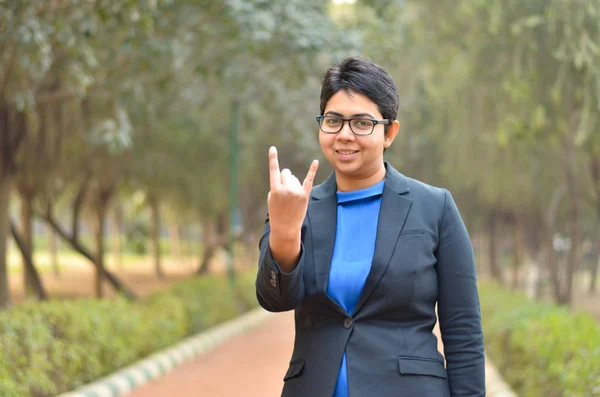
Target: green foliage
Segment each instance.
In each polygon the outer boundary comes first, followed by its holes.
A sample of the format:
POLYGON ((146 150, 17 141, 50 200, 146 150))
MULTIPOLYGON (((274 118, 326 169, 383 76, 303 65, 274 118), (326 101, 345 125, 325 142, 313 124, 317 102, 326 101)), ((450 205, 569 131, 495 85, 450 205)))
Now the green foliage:
MULTIPOLYGON (((165 291, 155 293, 143 301, 131 302, 121 298, 110 300, 54 301, 42 303, 29 303, 0 313, 0 395, 19 397, 49 397, 81 386, 177 342, 185 337, 232 318, 239 314, 235 296, 232 294, 225 276, 211 276, 188 280, 165 291)), ((248 296, 255 290, 250 276, 243 276, 237 284, 240 296, 248 296)), ((249 306, 256 306, 256 299, 249 306)))
POLYGON ((147 224, 136 220, 136 221, 127 224, 125 232, 125 249, 136 254, 142 255, 146 254, 147 250, 147 246, 146 245, 149 240, 149 228, 147 224))
POLYGON ((588 314, 574 313, 565 308, 530 301, 522 294, 509 291, 491 283, 480 286, 481 308, 486 344, 486 351, 518 395, 524 397, 544 396, 549 397, 583 397, 600 396, 600 325, 588 314))
POLYGON ((238 294, 237 296, 241 304, 247 308, 251 308, 258 307, 258 303, 256 295, 255 285, 256 275, 254 272, 250 271, 251 272, 238 273, 237 280, 237 284, 240 286, 237 289, 238 294))
POLYGON ((206 328, 212 324, 218 323, 234 317, 237 313, 236 304, 235 300, 231 295, 226 279, 222 277, 218 278, 211 277, 194 280, 188 280, 179 284, 165 292, 157 292, 150 297, 151 302, 162 301, 164 296, 173 296, 183 303, 186 312, 190 320, 189 329, 192 334, 206 328), (198 291, 203 291, 203 298, 198 300, 198 291))

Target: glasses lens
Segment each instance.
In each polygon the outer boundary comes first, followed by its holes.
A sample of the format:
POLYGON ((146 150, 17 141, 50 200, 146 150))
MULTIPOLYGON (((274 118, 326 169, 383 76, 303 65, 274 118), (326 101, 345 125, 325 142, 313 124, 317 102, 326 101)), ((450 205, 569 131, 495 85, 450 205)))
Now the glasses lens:
POLYGON ((341 130, 343 122, 341 119, 335 117, 329 116, 325 116, 321 119, 320 126, 321 124, 321 128, 324 132, 335 133, 336 133, 341 130))
POLYGON ((350 123, 351 128, 354 133, 358 135, 367 135, 371 133, 374 127, 374 122, 370 120, 366 119, 353 119, 350 123))

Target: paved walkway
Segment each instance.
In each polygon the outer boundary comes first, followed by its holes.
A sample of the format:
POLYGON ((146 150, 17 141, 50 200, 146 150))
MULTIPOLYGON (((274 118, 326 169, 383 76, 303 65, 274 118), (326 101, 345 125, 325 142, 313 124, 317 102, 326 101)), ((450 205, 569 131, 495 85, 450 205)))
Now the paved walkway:
MULTIPOLYGON (((230 397, 234 396, 255 397, 279 397, 283 386, 283 378, 290 359, 294 339, 293 312, 269 316, 265 322, 254 330, 230 340, 216 349, 184 364, 162 377, 134 391, 128 397, 230 397)), ((507 395, 501 392, 496 392, 488 386, 487 397, 501 397, 507 395)))
POLYGON ((196 358, 182 365, 166 375, 140 388, 127 396, 132 397, 230 397, 236 396, 253 397, 276 397, 281 395, 284 374, 287 369, 293 346, 294 336, 293 312, 268 317, 264 323, 252 331, 232 339, 211 352, 196 358))

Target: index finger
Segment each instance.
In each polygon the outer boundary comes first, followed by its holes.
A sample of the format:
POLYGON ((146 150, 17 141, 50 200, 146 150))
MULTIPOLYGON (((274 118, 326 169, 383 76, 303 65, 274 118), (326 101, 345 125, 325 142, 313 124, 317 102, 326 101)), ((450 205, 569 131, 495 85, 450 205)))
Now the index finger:
POLYGON ((269 165, 270 183, 271 189, 281 185, 281 175, 277 155, 277 150, 273 145, 269 150, 269 165))

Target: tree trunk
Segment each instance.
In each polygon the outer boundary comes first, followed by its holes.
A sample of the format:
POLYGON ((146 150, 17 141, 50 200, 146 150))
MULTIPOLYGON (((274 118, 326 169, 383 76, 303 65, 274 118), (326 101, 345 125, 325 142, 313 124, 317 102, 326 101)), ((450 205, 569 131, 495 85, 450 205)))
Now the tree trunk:
POLYGON ((526 258, 527 268, 528 271, 525 283, 525 290, 527 297, 531 300, 535 300, 539 298, 541 289, 540 281, 541 277, 540 255, 539 254, 535 256, 525 255, 526 258))
POLYGON ((122 252, 121 239, 121 229, 123 222, 123 217, 122 210, 120 206, 116 205, 113 212, 112 221, 112 240, 112 252, 116 262, 117 267, 121 270, 125 269, 124 268, 122 252))
POLYGON ((149 204, 151 212, 151 230, 152 250, 154 261, 156 275, 158 279, 164 279, 164 273, 162 267, 161 258, 160 235, 160 211, 159 204, 157 199, 152 196, 149 200, 149 204))
POLYGON ((514 222, 513 253, 513 263, 512 286, 513 289, 518 289, 520 285, 520 271, 522 267, 524 260, 524 225, 522 217, 520 214, 515 214, 514 222))
POLYGON ((503 273, 501 268, 498 262, 497 247, 497 218, 496 213, 492 211, 489 216, 488 221, 488 240, 489 238, 488 247, 488 257, 490 269, 493 279, 500 283, 503 283, 503 273))
POLYGON ((545 237, 543 230, 543 213, 539 210, 530 214, 527 218, 521 219, 527 221, 523 223, 525 232, 525 239, 526 243, 523 251, 525 263, 527 264, 528 271, 526 281, 526 292, 528 297, 532 300, 541 298, 542 288, 542 283, 544 271, 544 251, 541 245, 545 237))
MULTIPOLYGON (((598 222, 600 223, 600 157, 592 151, 590 158, 590 164, 593 186, 595 194, 595 208, 598 222)), ((593 261, 597 256, 597 261, 592 263, 591 272, 591 278, 589 288, 589 292, 592 294, 596 292, 598 275, 600 264, 600 234, 599 234, 594 244, 594 248, 592 252, 595 253, 593 261)))
POLYGON ((0 308, 4 308, 10 306, 10 292, 9 290, 7 245, 9 234, 10 223, 9 216, 9 207, 12 179, 12 175, 8 172, 3 172, 0 168, 0 308))
POLYGON ((33 262, 31 246, 27 244, 27 242, 24 237, 20 236, 16 227, 11 221, 10 225, 13 238, 21 252, 23 260, 24 270, 26 269, 30 275, 27 286, 31 289, 31 292, 35 294, 40 300, 46 300, 48 296, 43 285, 41 278, 38 273, 33 262))
POLYGON ((51 265, 53 273, 56 278, 60 278, 60 267, 58 259, 58 240, 56 234, 50 226, 46 225, 45 224, 45 228, 47 237, 47 242, 50 253, 50 257, 51 265))
POLYGON ((554 300, 558 304, 564 304, 564 298, 560 270, 558 265, 558 261, 556 253, 554 248, 553 241, 553 237, 554 233, 549 229, 547 232, 547 238, 545 244, 546 260, 553 288, 552 287, 554 300))
POLYGON ((34 252, 33 235, 33 222, 32 203, 33 199, 31 195, 25 192, 20 193, 21 199, 21 236, 26 249, 22 250, 21 249, 23 266, 23 289, 26 296, 35 294, 35 276, 32 272, 37 272, 25 263, 29 262, 25 255, 30 255, 34 252))
MULTIPOLYGON (((60 225, 50 212, 43 217, 48 223, 57 233, 61 238, 68 242, 71 247, 91 262, 96 267, 98 267, 93 254, 81 244, 81 242, 72 235, 69 235, 66 231, 62 229, 60 225)), ((122 293, 129 299, 135 299, 136 297, 135 293, 129 289, 113 274, 109 271, 105 269, 104 274, 111 285, 118 291, 122 293)))
POLYGON ((210 269, 210 262, 215 254, 219 246, 218 241, 216 234, 214 219, 208 218, 209 217, 202 219, 202 242, 203 252, 201 258, 199 267, 197 271, 197 275, 203 275, 209 273, 210 269))
POLYGON ((556 303, 562 304, 564 299, 563 296, 561 278, 555 250, 554 249, 553 241, 555 230, 556 217, 562 200, 567 191, 566 186, 560 185, 555 190, 549 206, 546 211, 544 218, 544 225, 542 246, 546 256, 545 260, 551 279, 553 295, 556 303))
POLYGON ((578 266, 579 250, 579 232, 578 209, 579 205, 577 201, 572 201, 569 212, 569 218, 571 241, 571 245, 567 255, 567 262, 566 287, 564 299, 564 303, 569 306, 571 306, 573 299, 573 291, 574 277, 577 271, 578 266))
POLYGON ((595 253, 592 261, 591 268, 590 276, 591 278, 589 288, 589 294, 595 294, 597 290, 597 284, 598 274, 600 266, 600 242, 596 242, 595 244, 598 248, 593 251, 595 253))
POLYGON ((105 254, 105 246, 104 242, 105 230, 105 222, 108 199, 100 195, 96 208, 95 232, 96 258, 96 278, 95 283, 96 295, 99 299, 103 297, 103 282, 106 277, 104 272, 106 272, 104 260, 105 254))
MULTIPOLYGON (((3 100, 2 92, 0 92, 0 308, 10 306, 10 298, 8 270, 7 244, 10 230, 9 206, 12 187, 17 168, 16 161, 16 157, 21 146, 27 134, 26 121, 26 115, 22 112, 18 112, 3 100)), ((14 64, 15 58, 13 53, 12 61, 5 76, 10 75, 10 70, 14 64)))
POLYGON ((563 303, 569 306, 572 304, 573 296, 573 280, 578 267, 580 230, 579 232, 579 210, 580 200, 575 171, 573 148, 569 145, 568 163, 566 167, 566 179, 570 204, 568 213, 569 215, 569 221, 571 245, 567 255, 567 269, 564 299, 563 303))
POLYGON ((181 248, 179 228, 176 222, 172 222, 169 226, 169 230, 171 251, 171 256, 178 261, 181 257, 181 248))

